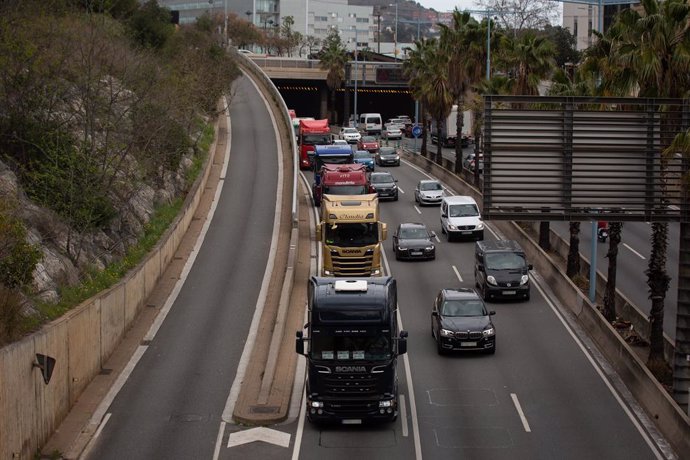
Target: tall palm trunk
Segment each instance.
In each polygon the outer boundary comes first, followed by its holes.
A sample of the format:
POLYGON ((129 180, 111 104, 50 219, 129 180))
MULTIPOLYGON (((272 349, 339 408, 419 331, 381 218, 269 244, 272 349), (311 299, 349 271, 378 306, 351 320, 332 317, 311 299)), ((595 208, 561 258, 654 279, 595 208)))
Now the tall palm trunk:
POLYGON ((546 251, 550 250, 550 238, 549 240, 550 232, 550 221, 541 221, 539 228, 539 245, 542 249, 546 251))
POLYGON ((570 222, 569 227, 569 232, 570 236, 569 241, 569 251, 567 259, 566 274, 569 278, 572 278, 580 273, 580 263, 579 244, 580 240, 579 236, 580 232, 580 222, 570 222))
POLYGON ((479 163, 480 153, 480 142, 482 142, 482 133, 480 125, 477 121, 481 116, 480 112, 475 110, 473 113, 474 127, 473 133, 474 139, 474 151, 475 159, 474 180, 474 184, 477 188, 481 190, 480 181, 479 163))
POLYGON ((459 175, 462 171, 462 163, 463 159, 462 152, 462 130, 464 122, 463 110, 464 102, 464 97, 462 94, 457 100, 457 104, 456 131, 455 156, 454 172, 459 175))
POLYGON ((437 145, 436 162, 439 166, 443 164, 442 156, 442 152, 441 131, 442 133, 441 124, 441 119, 436 119, 437 145))
POLYGON ((649 293, 652 304, 649 318, 650 322, 650 351, 647 364, 651 367, 662 363, 664 359, 663 325, 665 296, 670 283, 670 278, 666 271, 666 258, 668 242, 668 223, 653 223, 651 240, 652 246, 648 267, 646 271, 649 293))
POLYGON ((427 147, 428 131, 427 126, 428 128, 428 118, 426 115, 424 104, 422 104, 420 108, 422 114, 422 140, 420 153, 425 157, 429 156, 428 155, 427 147))
POLYGON ((616 309, 615 300, 617 268, 617 261, 618 247, 621 241, 622 222, 611 222, 609 225, 609 247, 606 256, 608 259, 608 267, 607 280, 603 302, 603 314, 607 321, 612 322, 616 320, 616 309))
POLYGON ((331 102, 330 121, 331 119, 330 124, 334 124, 333 125, 337 124, 337 118, 336 120, 337 115, 336 108, 336 89, 332 87, 331 92, 331 102))

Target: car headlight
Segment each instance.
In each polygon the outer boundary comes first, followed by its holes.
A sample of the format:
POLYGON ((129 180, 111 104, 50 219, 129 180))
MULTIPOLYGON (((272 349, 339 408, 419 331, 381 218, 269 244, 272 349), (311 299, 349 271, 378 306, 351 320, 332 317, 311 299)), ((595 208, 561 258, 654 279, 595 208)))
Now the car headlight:
POLYGON ((454 332, 449 330, 444 329, 440 329, 440 335, 444 337, 452 337, 454 336, 454 332))
POLYGON ((495 335, 495 329, 492 327, 490 327, 482 331, 484 337, 490 337, 495 335))
POLYGON ((495 277, 491 275, 490 275, 486 277, 488 283, 492 285, 497 285, 497 283, 495 277))
POLYGON ((396 154, 394 157, 394 160, 399 160, 400 158, 400 156, 396 154))
POLYGON ((406 251, 407 249, 407 248, 400 246, 399 245, 397 249, 400 251, 406 251))
POLYGON ((521 286, 525 284, 529 281, 529 276, 527 275, 522 275, 520 282, 520 284, 521 286))
POLYGON ((431 245, 427 247, 424 249, 427 251, 432 251, 436 248, 435 247, 434 245, 431 245))
POLYGON ((483 223, 479 223, 478 225, 477 223, 476 229, 478 230, 482 230, 484 229, 484 225, 483 223))
POLYGON ((448 226, 450 230, 455 230, 458 228, 455 225, 449 224, 449 226, 448 226))
POLYGON ((392 188, 392 190, 397 190, 397 185, 394 184, 392 188))

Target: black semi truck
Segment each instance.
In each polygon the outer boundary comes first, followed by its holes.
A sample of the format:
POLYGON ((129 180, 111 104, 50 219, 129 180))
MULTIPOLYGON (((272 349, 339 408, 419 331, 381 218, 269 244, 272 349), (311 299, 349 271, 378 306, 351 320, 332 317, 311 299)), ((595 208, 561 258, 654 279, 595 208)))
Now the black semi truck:
POLYGON ((339 278, 311 277, 308 288, 308 321, 305 326, 306 334, 297 330, 296 352, 306 356, 308 372, 306 386, 307 417, 313 422, 332 422, 344 424, 358 424, 377 421, 384 422, 395 421, 398 413, 398 382, 396 370, 398 356, 407 352, 407 331, 398 332, 397 311, 397 285, 393 277, 367 278, 339 278))

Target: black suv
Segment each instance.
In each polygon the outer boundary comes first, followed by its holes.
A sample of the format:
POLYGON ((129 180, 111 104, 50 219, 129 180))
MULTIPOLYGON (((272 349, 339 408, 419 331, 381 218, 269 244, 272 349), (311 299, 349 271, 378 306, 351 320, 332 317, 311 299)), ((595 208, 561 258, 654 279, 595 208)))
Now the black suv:
POLYGON ((515 240, 498 240, 496 241, 478 241, 475 245, 475 256, 474 273, 476 286, 482 294, 484 300, 517 299, 530 300, 530 284, 528 271, 532 269, 532 265, 527 263, 524 251, 515 240))
POLYGON ((487 311, 484 303, 476 291, 465 288, 443 289, 437 295, 432 308, 431 317, 431 332, 436 341, 437 349, 439 354, 455 350, 477 350, 486 352, 491 354, 495 353, 496 347, 495 328, 491 320, 494 311, 487 311))

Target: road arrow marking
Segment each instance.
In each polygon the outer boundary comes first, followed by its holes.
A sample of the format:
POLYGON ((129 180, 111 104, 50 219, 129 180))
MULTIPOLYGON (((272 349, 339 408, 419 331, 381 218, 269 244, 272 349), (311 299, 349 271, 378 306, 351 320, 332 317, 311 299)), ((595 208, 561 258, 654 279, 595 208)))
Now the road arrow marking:
POLYGON ((256 441, 261 441, 287 448, 289 446, 291 434, 263 427, 258 427, 229 434, 227 447, 229 448, 256 441))

